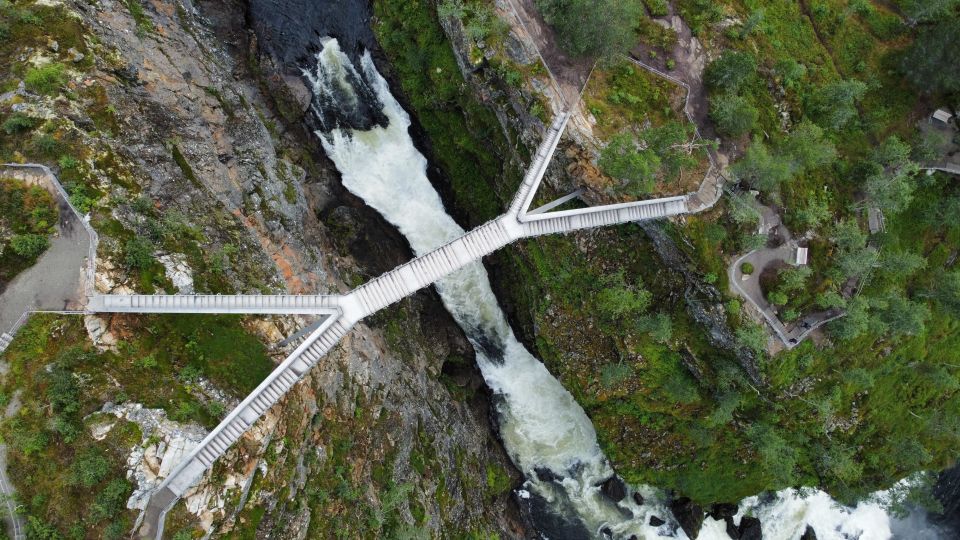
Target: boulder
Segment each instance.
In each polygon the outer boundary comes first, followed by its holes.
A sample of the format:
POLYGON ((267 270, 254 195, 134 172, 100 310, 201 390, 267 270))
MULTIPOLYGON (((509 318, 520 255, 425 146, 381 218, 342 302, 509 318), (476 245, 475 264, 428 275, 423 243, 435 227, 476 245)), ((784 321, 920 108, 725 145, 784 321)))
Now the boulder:
POLYGON ((709 514, 712 518, 719 521, 725 518, 734 516, 738 511, 738 506, 731 503, 717 503, 710 506, 709 514))
POLYGON ((641 506, 644 504, 644 500, 643 496, 639 493, 635 491, 632 495, 634 501, 637 505, 641 506))
POLYGON ((557 475, 552 471, 545 467, 536 467, 534 470, 536 476, 540 481, 547 482, 553 482, 562 480, 561 476, 557 475))
POLYGON ((742 518, 738 528, 739 536, 739 540, 762 540, 762 530, 760 520, 754 517, 746 516, 742 518))
POLYGON ((658 527, 665 524, 664 520, 656 516, 651 516, 649 520, 649 525, 654 527, 658 527))
POLYGON ((724 518, 725 524, 725 530, 728 536, 733 540, 739 540, 740 536, 740 532, 737 527, 733 522, 733 518, 728 516, 729 517, 724 518))
POLYGON ((694 503, 688 497, 683 497, 674 500, 670 504, 670 508, 680 526, 689 538, 697 538, 705 517, 702 507, 694 503))
POLYGON ((605 481, 601 486, 601 493, 608 498, 616 502, 623 500, 627 494, 626 485, 619 477, 613 476, 605 481))
POLYGON ((800 538, 800 540, 817 540, 817 536, 815 531, 812 527, 808 525, 804 533, 800 538))

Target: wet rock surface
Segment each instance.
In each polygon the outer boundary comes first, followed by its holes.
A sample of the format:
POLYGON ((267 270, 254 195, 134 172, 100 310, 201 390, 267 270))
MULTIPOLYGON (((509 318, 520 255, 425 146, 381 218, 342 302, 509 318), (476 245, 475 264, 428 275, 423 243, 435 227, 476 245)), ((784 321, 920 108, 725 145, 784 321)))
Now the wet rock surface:
POLYGON ((761 522, 756 518, 748 516, 743 516, 737 529, 738 533, 738 538, 741 540, 762 540, 762 533, 761 522))
POLYGON ((690 539, 697 537, 705 519, 705 514, 700 506, 692 502, 689 498, 683 497, 674 500, 670 504, 670 509, 680 526, 690 539))
POLYGON ((601 486, 601 493, 608 498, 615 502, 619 502, 625 498, 627 494, 626 484, 619 477, 615 476, 605 481, 601 486))

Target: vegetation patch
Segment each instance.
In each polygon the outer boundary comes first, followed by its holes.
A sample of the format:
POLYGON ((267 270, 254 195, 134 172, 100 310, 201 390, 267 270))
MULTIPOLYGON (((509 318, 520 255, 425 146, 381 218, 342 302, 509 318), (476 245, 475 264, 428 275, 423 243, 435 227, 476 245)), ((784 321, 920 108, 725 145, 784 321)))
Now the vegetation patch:
POLYGON ((0 292, 19 273, 32 265, 48 247, 50 236, 55 233, 59 215, 58 210, 51 195, 41 186, 28 186, 19 180, 0 178, 0 292))
POLYGON ((695 139, 694 130, 684 113, 686 91, 683 87, 665 79, 625 59, 595 68, 584 94, 586 105, 598 122, 592 129, 604 146, 598 161, 601 171, 621 182, 611 195, 637 198, 652 195, 676 194, 695 190, 703 178, 709 164, 706 143, 695 139))

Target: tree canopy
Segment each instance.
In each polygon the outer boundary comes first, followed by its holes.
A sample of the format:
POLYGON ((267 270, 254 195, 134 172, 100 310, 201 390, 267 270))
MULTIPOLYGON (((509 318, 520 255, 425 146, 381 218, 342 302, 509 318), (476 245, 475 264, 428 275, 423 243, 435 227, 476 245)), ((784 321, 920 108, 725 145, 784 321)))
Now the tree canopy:
POLYGON ((636 28, 643 14, 643 8, 640 0, 536 0, 536 4, 547 23, 554 28, 561 46, 570 54, 607 58, 627 52, 637 41, 636 28))
POLYGON ((711 63, 706 70, 706 82, 713 89, 732 91, 738 90, 743 84, 747 82, 755 75, 757 67, 756 60, 751 54, 737 51, 731 51, 725 53, 719 58, 711 63))
POLYGON ((825 128, 839 130, 846 126, 857 114, 856 105, 867 91, 867 85, 859 80, 852 79, 829 83, 814 91, 809 100, 808 109, 816 122, 825 128))
POLYGON ((726 135, 737 137, 747 134, 752 130, 759 116, 759 112, 750 101, 742 96, 734 94, 724 94, 711 99, 710 106, 710 115, 716 124, 719 131, 726 135))
POLYGON ((901 69, 909 81, 919 90, 926 93, 943 93, 960 92, 960 69, 956 69, 960 62, 960 49, 957 45, 960 41, 960 18, 954 18, 923 27, 906 53, 901 64, 901 69))

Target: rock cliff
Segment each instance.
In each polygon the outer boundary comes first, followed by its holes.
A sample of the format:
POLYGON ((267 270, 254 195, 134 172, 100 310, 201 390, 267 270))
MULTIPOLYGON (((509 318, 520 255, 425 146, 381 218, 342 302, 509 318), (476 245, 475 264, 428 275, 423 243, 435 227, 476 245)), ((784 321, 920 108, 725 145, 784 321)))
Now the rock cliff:
MULTIPOLYGON (((150 216, 161 222, 171 216, 190 225, 191 240, 154 254, 167 272, 149 285, 171 291, 341 292, 411 256, 398 234, 340 187, 336 172, 311 134, 305 113, 311 96, 288 68, 300 55, 281 56, 262 26, 262 3, 108 0, 63 4, 81 22, 93 46, 84 50, 89 69, 72 77, 71 86, 103 88, 96 98, 58 103, 41 99, 29 106, 80 133, 95 153, 81 165, 86 183, 108 195, 93 206, 102 237, 97 280, 100 291, 144 290, 122 257, 131 234, 149 234, 150 216), (110 129, 93 129, 94 107, 110 129)), ((472 362, 471 347, 431 291, 422 292, 355 328, 342 344, 243 438, 171 513, 167 530, 219 535, 232 531, 281 538, 412 534, 495 533, 504 538, 522 536, 509 504, 509 487, 519 479, 487 425, 487 398, 472 362)), ((158 410, 110 404, 103 412, 149 423, 143 442, 131 452, 128 475, 141 487, 165 472, 167 450, 198 437, 197 427, 172 423, 158 410)), ((123 317, 87 321, 100 345, 116 346, 112 330, 123 325, 123 317)), ((318 35, 286 33, 283 50, 308 54, 318 35)), ((268 9, 291 21, 317 19, 304 5, 273 5, 268 9)), ((290 318, 259 325, 275 336, 309 322, 290 318)), ((346 21, 360 29, 367 23, 345 12, 346 21)))

